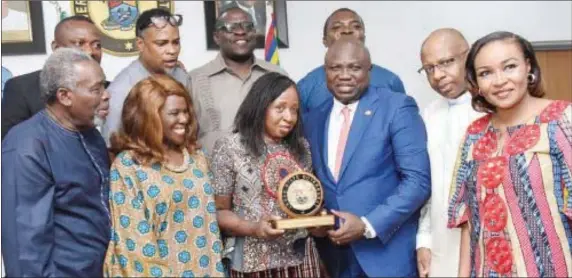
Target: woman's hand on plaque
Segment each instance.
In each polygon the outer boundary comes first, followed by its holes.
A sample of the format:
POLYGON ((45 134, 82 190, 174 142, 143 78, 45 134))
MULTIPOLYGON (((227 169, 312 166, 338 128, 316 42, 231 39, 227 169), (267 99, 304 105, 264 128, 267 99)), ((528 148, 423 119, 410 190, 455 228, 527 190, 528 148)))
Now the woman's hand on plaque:
POLYGON ((258 222, 255 231, 255 236, 258 238, 265 239, 269 240, 274 239, 284 234, 285 230, 272 228, 272 225, 270 221, 274 221, 282 219, 280 218, 282 217, 274 216, 265 216, 258 222))

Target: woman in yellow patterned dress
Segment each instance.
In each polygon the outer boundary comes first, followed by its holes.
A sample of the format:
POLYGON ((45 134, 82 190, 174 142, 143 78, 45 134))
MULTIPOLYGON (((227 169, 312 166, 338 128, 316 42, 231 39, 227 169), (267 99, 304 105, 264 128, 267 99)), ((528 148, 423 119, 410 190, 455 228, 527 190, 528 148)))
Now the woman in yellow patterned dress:
POLYGON ((166 76, 154 76, 141 81, 132 89, 125 102, 122 114, 122 127, 111 139, 111 151, 117 155, 111 167, 110 208, 112 225, 111 238, 105 258, 104 275, 108 277, 122 276, 127 277, 182 277, 225 276, 221 258, 222 244, 220 240, 210 172, 204 154, 197 146, 197 125, 191 100, 188 93, 181 84, 166 76))

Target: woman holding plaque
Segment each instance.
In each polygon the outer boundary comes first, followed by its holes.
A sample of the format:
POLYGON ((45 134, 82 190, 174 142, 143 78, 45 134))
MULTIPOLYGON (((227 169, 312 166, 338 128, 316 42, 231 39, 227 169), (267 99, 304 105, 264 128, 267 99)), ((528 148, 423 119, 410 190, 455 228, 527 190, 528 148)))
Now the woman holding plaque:
POLYGON ((214 176, 215 198, 218 211, 218 219, 225 241, 224 258, 229 259, 230 277, 320 277, 319 262, 313 242, 308 237, 307 229, 285 230, 273 229, 270 221, 279 219, 287 216, 281 209, 277 200, 277 189, 281 180, 290 173, 301 171, 311 172, 311 157, 308 142, 304 139, 300 120, 299 101, 296 85, 291 79, 278 73, 267 73, 255 82, 238 110, 235 120, 233 133, 218 140, 215 144, 212 156, 211 167, 214 176))
POLYGON ((123 108, 121 129, 111 137, 111 150, 116 156, 110 171, 110 210, 112 226, 112 235, 105 258, 104 273, 105 277, 219 277, 224 276, 224 268, 221 259, 222 244, 216 219, 216 211, 207 160, 197 144, 197 125, 191 100, 188 93, 182 85, 169 76, 156 76, 142 80, 136 84, 127 97, 123 108))

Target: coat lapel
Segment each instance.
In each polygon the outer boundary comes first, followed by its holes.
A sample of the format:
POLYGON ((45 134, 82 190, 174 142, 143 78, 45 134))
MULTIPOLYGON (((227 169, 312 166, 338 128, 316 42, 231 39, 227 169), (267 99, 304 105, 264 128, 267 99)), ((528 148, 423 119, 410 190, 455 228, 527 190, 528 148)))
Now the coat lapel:
POLYGON ((373 117, 377 107, 378 95, 374 90, 368 89, 360 100, 356 111, 353 118, 345 148, 338 181, 341 181, 350 161, 358 146, 373 117))

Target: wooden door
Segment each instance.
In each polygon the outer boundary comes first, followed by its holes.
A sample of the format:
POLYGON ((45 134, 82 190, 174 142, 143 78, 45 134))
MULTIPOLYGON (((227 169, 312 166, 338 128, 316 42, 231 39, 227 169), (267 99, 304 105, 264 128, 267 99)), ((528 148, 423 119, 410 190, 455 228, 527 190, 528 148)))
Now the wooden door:
POLYGON ((543 82, 542 82, 546 93, 545 98, 572 101, 572 45, 568 45, 568 47, 559 47, 559 49, 553 49, 537 47, 535 51, 541 69, 543 82))

